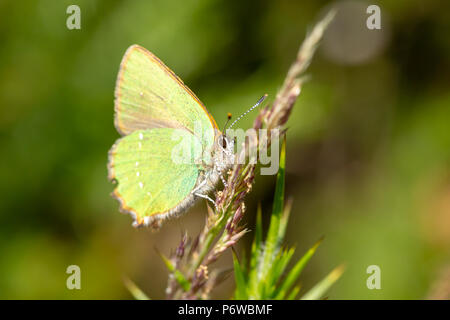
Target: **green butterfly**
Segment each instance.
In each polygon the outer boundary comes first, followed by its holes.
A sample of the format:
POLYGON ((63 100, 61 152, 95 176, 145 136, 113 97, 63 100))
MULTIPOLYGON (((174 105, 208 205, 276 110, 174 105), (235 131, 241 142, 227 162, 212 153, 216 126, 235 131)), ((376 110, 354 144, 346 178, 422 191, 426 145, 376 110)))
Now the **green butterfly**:
POLYGON ((222 175, 234 162, 234 143, 220 132, 214 119, 193 92, 157 57, 141 46, 133 45, 126 52, 121 63, 115 90, 115 127, 122 137, 116 141, 109 152, 108 167, 108 178, 118 184, 112 195, 119 200, 121 211, 131 214, 134 219, 134 226, 150 226, 158 229, 165 219, 179 215, 192 205, 199 198, 205 198, 212 201, 207 194, 212 191, 220 178, 227 185, 222 175), (186 151, 193 151, 182 159, 190 161, 176 161, 176 154, 186 151))

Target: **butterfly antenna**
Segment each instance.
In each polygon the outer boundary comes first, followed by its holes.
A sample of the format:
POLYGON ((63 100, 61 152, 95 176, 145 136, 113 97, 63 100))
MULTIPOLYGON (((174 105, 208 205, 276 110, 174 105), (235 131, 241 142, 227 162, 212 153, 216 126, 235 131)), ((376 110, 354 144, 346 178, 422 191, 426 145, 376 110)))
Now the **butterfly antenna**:
POLYGON ((245 112, 238 117, 229 127, 230 130, 239 120, 240 120, 251 111, 257 107, 267 98, 268 94, 264 94, 257 102, 257 103, 245 112))
POLYGON ((228 113, 227 116, 227 120, 223 128, 223 132, 224 132, 227 126, 227 125, 231 119, 232 118, 232 114, 230 113, 228 113))

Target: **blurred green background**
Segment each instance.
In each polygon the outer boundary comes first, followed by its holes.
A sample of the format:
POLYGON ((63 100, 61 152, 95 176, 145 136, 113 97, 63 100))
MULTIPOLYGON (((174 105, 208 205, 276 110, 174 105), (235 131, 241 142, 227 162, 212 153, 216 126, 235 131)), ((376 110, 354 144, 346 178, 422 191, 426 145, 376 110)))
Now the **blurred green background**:
MULTIPOLYGON (((450 8, 439 1, 381 1, 381 30, 368 30, 365 25, 367 5, 377 2, 351 1, 227 1, 223 0, 147 1, 52 1, 2 1, 0 8, 0 298, 131 299, 123 284, 123 277, 131 277, 151 298, 163 298, 168 273, 153 247, 168 255, 180 240, 181 229, 193 236, 202 228, 205 214, 205 202, 198 203, 186 216, 168 223, 159 233, 131 227, 131 217, 118 213, 118 205, 109 195, 114 186, 107 181, 107 151, 119 136, 113 126, 113 91, 120 60, 129 45, 137 43, 151 50, 179 75, 207 106, 221 127, 228 111, 236 115, 249 108, 266 91, 273 98, 306 32, 332 6, 339 7, 339 14, 327 32, 308 72, 312 79, 305 84, 288 125, 287 194, 295 198, 288 231, 288 245, 297 245, 298 257, 323 234, 325 240, 303 275, 303 287, 307 289, 340 263, 346 263, 346 272, 328 294, 330 299, 413 299, 450 298, 450 8), (72 263, 81 267, 81 290, 67 290, 65 269, 72 263), (66 9, 72 3, 81 7, 81 30, 68 30, 66 9), (366 267, 377 264, 381 269, 381 290, 368 290, 366 267)), ((256 204, 262 201, 267 220, 274 189, 274 176, 258 177, 254 189, 247 201, 248 227, 253 226, 256 204)), ((234 287, 231 278, 216 288, 213 298, 229 298, 234 287)), ((224 256, 218 265, 221 269, 231 267, 231 256, 224 256)), ((249 233, 241 243, 240 251, 247 248, 252 237, 249 233)), ((254 113, 241 122, 243 128, 250 126, 254 113)))

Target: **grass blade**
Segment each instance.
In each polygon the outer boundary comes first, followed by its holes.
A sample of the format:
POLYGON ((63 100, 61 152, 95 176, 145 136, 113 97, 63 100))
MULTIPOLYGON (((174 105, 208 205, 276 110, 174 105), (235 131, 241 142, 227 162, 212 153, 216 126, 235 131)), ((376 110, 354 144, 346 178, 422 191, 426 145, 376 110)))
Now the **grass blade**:
POLYGON ((246 290, 247 286, 244 274, 236 255, 234 251, 232 251, 233 257, 233 261, 235 280, 236 285, 235 298, 236 299, 238 300, 247 299, 247 295, 246 290))
POLYGON ((151 300, 134 282, 129 279, 130 278, 125 277, 123 280, 125 286, 134 298, 134 299, 139 300, 151 300))
POLYGON ((294 287, 287 297, 286 300, 292 300, 296 299, 297 296, 300 290, 300 286, 295 286, 297 287, 294 287))
POLYGON ((283 212, 285 181, 285 166, 286 144, 286 139, 285 136, 281 146, 279 166, 277 177, 273 208, 269 229, 266 239, 261 268, 261 273, 260 280, 266 277, 271 266, 275 259, 282 240, 282 230, 279 230, 283 212))
POLYGON ((300 274, 306 265, 314 254, 317 248, 321 244, 322 239, 321 239, 315 243, 303 256, 296 264, 291 270, 279 287, 279 291, 277 292, 276 299, 282 299, 281 297, 285 295, 290 289, 297 280, 300 274))
POLYGON ((255 237, 252 246, 251 250, 250 265, 250 270, 252 271, 257 269, 257 266, 260 254, 262 239, 262 213, 261 206, 262 205, 258 204, 256 221, 255 232, 255 237))
POLYGON ((286 138, 284 137, 281 147, 279 163, 279 168, 277 176, 273 207, 271 218, 270 225, 267 237, 266 245, 267 247, 267 243, 272 243, 278 246, 278 242, 280 239, 280 227, 283 215, 285 183, 285 166, 286 144, 286 138))
POLYGON ((337 267, 331 272, 321 281, 317 284, 311 289, 303 296, 302 296, 301 300, 316 300, 321 298, 330 287, 330 286, 338 280, 342 274, 344 270, 344 267, 345 266, 341 265, 337 267))

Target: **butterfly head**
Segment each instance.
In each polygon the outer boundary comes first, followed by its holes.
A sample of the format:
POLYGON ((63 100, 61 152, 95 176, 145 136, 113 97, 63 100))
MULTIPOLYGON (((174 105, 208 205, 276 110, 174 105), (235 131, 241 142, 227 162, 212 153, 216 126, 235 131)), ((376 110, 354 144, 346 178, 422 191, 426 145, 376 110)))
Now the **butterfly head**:
POLYGON ((223 133, 220 133, 216 138, 215 145, 214 160, 214 164, 219 171, 223 171, 225 168, 229 168, 234 162, 234 156, 235 158, 234 150, 235 138, 230 137, 223 133))

